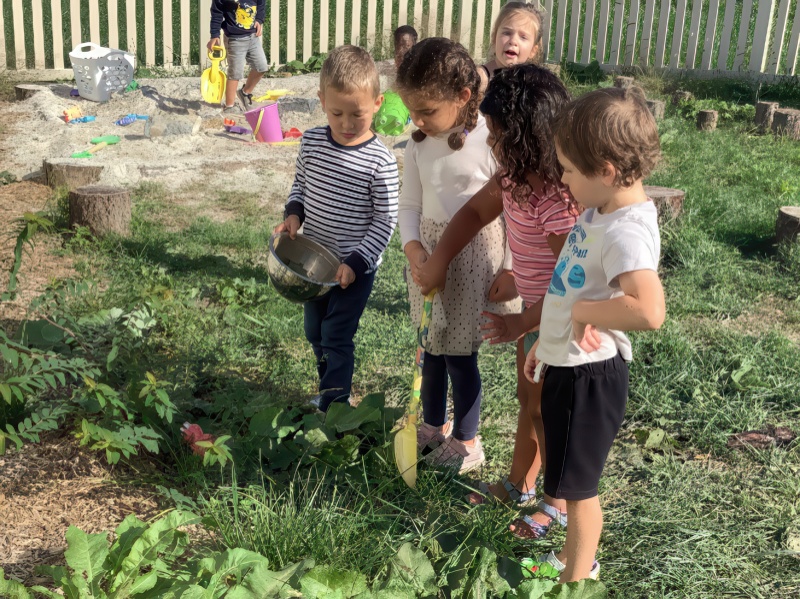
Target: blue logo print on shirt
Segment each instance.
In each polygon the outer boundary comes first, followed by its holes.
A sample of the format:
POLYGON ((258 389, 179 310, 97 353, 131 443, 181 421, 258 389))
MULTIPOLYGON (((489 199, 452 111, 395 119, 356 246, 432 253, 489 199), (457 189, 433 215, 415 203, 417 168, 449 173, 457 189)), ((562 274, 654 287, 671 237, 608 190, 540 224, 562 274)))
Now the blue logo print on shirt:
POLYGON ((556 294, 562 297, 566 295, 566 289, 563 284, 561 276, 565 271, 570 259, 568 256, 560 259, 555 269, 548 289, 548 293, 556 294))
MULTIPOLYGON (((568 285, 575 289, 579 289, 583 287, 586 281, 586 277, 584 269, 578 264, 577 264, 572 267, 569 273, 567 280, 568 285)), ((583 250, 584 252, 587 250, 583 250)))

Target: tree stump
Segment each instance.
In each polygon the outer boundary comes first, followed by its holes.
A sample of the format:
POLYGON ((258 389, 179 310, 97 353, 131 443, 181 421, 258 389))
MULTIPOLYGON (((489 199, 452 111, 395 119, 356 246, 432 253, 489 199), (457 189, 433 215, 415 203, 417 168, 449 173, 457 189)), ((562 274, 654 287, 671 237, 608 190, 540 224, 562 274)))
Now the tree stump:
POLYGON ((677 90, 679 91, 674 92, 672 96, 672 104, 676 106, 680 104, 683 101, 689 101, 693 99, 693 94, 690 92, 682 90, 677 90))
POLYGON ((131 196, 129 191, 119 188, 107 186, 86 186, 69 193, 69 224, 71 228, 77 225, 88 227, 93 235, 102 236, 111 233, 125 235, 129 233, 131 214, 131 196))
POLYGON ((800 234, 800 207, 795 207, 787 206, 779 209, 776 225, 776 239, 779 243, 784 242, 794 242, 800 234))
POLYGON ((685 192, 681 190, 655 186, 645 186, 644 189, 647 196, 653 200, 658 212, 658 219, 660 226, 677 218, 682 211, 682 207, 685 196, 685 192))
POLYGON ((633 86, 635 81, 635 77, 620 76, 616 76, 614 82, 614 87, 623 89, 627 89, 633 86))
POLYGON ((16 101, 23 101, 31 97, 45 88, 39 85, 23 84, 19 84, 15 86, 15 91, 16 101))
POLYGON ((177 135, 190 136, 197 135, 201 129, 203 122, 201 116, 195 117, 180 117, 164 118, 158 117, 149 119, 145 122, 144 131, 144 135, 149 138, 155 138, 165 136, 173 136, 177 135))
POLYGON ((718 121, 718 112, 711 110, 702 110, 698 112, 696 124, 698 130, 707 131, 712 131, 716 129, 718 121))
POLYGON ((47 185, 53 188, 67 188, 68 191, 72 191, 80 187, 92 184, 98 182, 101 174, 103 170, 103 166, 92 165, 80 160, 45 160, 42 168, 47 185))
POLYGON ((775 111, 772 123, 772 130, 775 135, 781 135, 793 140, 800 140, 800 110, 782 108, 775 111))
POLYGON ((561 64, 552 62, 546 62, 541 65, 547 69, 555 75, 560 77, 561 73, 561 64))
POLYGON ((759 102, 756 104, 755 119, 755 123, 758 127, 758 131, 762 134, 771 130, 774 115, 780 104, 776 102, 759 102))
POLYGON ((647 100, 646 103, 650 112, 653 116, 656 121, 663 120, 665 113, 665 107, 666 105, 664 101, 656 100, 647 100))

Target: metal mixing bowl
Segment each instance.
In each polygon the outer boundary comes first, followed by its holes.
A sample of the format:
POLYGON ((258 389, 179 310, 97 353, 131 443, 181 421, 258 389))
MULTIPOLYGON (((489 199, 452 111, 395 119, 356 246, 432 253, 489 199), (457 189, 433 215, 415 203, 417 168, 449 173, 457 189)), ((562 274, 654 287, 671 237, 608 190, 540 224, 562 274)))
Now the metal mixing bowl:
POLYGON ((281 296, 293 302, 302 303, 325 295, 336 283, 334 278, 341 263, 336 255, 320 244, 301 234, 297 234, 295 239, 291 239, 288 233, 284 232, 272 236, 269 242, 269 253, 267 267, 270 281, 281 296))

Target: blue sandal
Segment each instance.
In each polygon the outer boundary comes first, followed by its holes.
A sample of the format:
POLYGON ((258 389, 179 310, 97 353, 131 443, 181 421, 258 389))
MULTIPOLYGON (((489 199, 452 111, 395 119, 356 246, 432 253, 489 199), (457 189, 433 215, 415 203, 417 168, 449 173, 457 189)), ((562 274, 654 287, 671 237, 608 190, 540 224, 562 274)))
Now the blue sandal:
POLYGON ((537 506, 537 512, 545 514, 549 519, 548 524, 542 524, 534 520, 532 516, 526 515, 513 521, 510 527, 512 534, 520 539, 533 540, 540 539, 546 536, 554 522, 558 523, 565 528, 567 527, 567 514, 548 504, 541 500, 537 506))
MULTIPOLYGON (((506 476, 500 481, 508 496, 507 502, 516 507, 521 508, 531 506, 536 502, 536 495, 535 488, 528 492, 521 492, 509 481, 506 476)), ((472 505, 480 505, 491 499, 500 500, 492 493, 488 484, 484 482, 479 482, 478 491, 470 493, 467 497, 467 501, 472 505)))

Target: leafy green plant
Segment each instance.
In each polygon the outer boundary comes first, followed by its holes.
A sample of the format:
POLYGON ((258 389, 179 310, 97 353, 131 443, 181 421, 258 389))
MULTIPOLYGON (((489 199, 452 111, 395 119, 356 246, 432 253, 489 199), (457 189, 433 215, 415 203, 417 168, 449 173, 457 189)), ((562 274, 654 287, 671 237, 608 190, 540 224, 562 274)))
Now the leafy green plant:
POLYGON ((305 63, 299 60, 290 61, 278 69, 278 72, 297 74, 306 74, 320 71, 327 55, 326 53, 319 53, 311 56, 305 63))
POLYGON ((11 267, 9 271, 9 279, 6 292, 0 295, 0 301, 6 301, 15 299, 18 285, 18 274, 21 267, 23 254, 26 250, 26 245, 29 251, 34 249, 34 237, 41 231, 52 231, 54 224, 41 213, 26 212, 22 217, 14 220, 18 228, 14 250, 14 256, 11 267))
POLYGON ((713 110, 717 111, 721 122, 751 122, 755 115, 755 107, 750 104, 741 104, 733 103, 721 100, 709 99, 692 99, 688 100, 682 100, 678 106, 678 113, 684 118, 691 120, 696 119, 698 113, 702 110, 713 110))
POLYGON ((0 186, 8 185, 17 181, 17 177, 8 171, 2 171, 0 174, 0 186))

